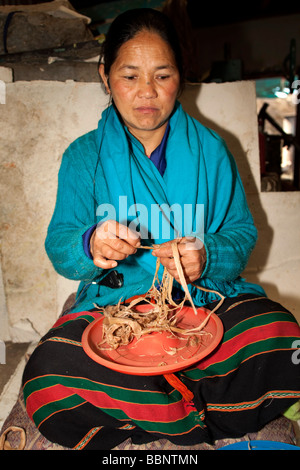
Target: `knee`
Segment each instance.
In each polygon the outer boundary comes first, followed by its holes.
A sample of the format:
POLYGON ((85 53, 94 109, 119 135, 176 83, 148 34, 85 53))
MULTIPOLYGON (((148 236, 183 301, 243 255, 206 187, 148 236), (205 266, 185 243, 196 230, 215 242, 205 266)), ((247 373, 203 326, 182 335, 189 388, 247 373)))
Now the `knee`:
POLYGON ((38 346, 32 353, 29 358, 27 363, 24 368, 22 380, 22 386, 38 377, 44 376, 47 372, 48 364, 48 359, 44 357, 42 349, 38 346))

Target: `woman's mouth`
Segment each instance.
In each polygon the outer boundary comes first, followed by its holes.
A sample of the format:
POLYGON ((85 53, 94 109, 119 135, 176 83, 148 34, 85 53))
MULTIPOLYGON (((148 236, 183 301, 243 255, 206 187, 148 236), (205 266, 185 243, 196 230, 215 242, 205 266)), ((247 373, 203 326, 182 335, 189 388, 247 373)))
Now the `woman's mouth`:
POLYGON ((136 111, 142 114, 152 114, 157 112, 158 110, 158 108, 149 106, 141 106, 136 108, 136 111))

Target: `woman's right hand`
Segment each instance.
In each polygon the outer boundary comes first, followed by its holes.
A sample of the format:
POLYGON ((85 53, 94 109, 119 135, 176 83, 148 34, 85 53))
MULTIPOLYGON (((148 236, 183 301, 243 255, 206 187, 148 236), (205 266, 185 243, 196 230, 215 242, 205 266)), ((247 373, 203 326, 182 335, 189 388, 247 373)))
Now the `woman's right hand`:
POLYGON ((118 265, 118 261, 125 259, 130 255, 136 253, 137 249, 140 245, 140 237, 137 232, 132 231, 127 227, 113 220, 108 220, 97 226, 97 227, 92 236, 90 242, 90 249, 93 259, 95 265, 103 269, 110 269, 115 267, 118 265))

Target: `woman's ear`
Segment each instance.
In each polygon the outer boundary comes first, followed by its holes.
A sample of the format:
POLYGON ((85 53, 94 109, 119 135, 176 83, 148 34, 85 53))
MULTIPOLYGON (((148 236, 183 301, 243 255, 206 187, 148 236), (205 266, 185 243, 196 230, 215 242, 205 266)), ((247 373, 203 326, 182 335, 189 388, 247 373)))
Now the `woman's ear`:
POLYGON ((108 77, 105 74, 104 69, 104 65, 102 62, 99 66, 99 73, 102 80, 105 86, 106 91, 109 95, 111 93, 108 81, 108 77))

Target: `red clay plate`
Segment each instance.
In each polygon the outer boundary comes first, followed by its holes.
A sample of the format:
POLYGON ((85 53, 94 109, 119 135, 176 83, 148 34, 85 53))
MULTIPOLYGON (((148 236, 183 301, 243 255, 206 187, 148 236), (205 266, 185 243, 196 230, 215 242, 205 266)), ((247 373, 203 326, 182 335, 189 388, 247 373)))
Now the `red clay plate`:
MULTIPOLYGON (((192 344, 188 344, 188 338, 182 335, 176 337, 167 332, 156 332, 143 336, 139 340, 135 339, 128 345, 122 346, 115 350, 109 348, 105 343, 101 345, 102 349, 97 346, 102 340, 102 329, 103 317, 97 319, 90 324, 85 330, 82 337, 82 346, 87 355, 96 362, 110 369, 123 373, 134 375, 160 375, 175 372, 186 368, 198 362, 212 352, 221 341, 223 334, 223 326, 221 321, 218 316, 213 313, 210 318, 204 330, 207 334, 199 336, 199 340, 196 345, 192 344)), ((203 308, 197 309, 197 317, 191 307, 183 307, 178 313, 178 321, 177 326, 187 329, 197 327, 208 315, 209 311, 203 308)), ((141 311, 146 311, 152 309, 151 305, 145 304, 135 307, 141 311)))

